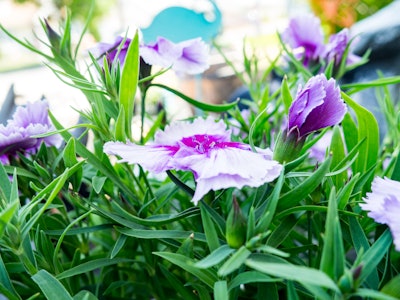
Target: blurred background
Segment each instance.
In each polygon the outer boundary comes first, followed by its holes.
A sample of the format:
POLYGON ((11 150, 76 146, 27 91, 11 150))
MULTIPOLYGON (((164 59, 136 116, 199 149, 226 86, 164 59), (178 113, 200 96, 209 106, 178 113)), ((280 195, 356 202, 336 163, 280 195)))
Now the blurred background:
MULTIPOLYGON (((218 43, 222 45, 229 59, 240 64, 242 58, 243 38, 258 51, 258 58, 273 59, 278 45, 276 32, 282 30, 286 25, 290 16, 303 11, 311 11, 321 18, 326 34, 338 31, 342 28, 362 24, 362 20, 374 15, 392 2, 400 2, 391 0, 245 0, 214 0, 221 13, 221 29, 216 38, 218 43)), ((77 122, 78 115, 74 109, 85 109, 86 101, 79 91, 63 83, 44 65, 39 56, 27 50, 0 32, 0 105, 13 86, 16 104, 22 104, 27 101, 35 101, 43 96, 48 99, 52 111, 64 126, 71 126, 77 122)), ((129 29, 149 27, 152 22, 163 9, 172 6, 179 6, 187 8, 212 20, 214 16, 211 0, 95 0, 94 16, 91 20, 88 32, 80 48, 82 57, 100 41, 112 41, 117 34, 123 34, 129 29)), ((56 28, 69 9, 73 22, 73 38, 78 39, 90 10, 90 1, 70 0, 0 0, 0 23, 15 36, 28 39, 38 47, 42 47, 34 36, 42 37, 40 19, 46 18, 56 28)), ((172 71, 165 74, 162 79, 168 84, 194 97, 201 97, 204 101, 219 102, 226 100, 240 85, 233 72, 224 64, 223 58, 212 48, 210 62, 211 67, 203 76, 201 85, 192 77, 177 77, 172 71)), ((174 99, 174 103, 171 107, 171 114, 178 118, 190 112, 186 111, 178 100, 174 99)), ((392 14, 398 20, 399 11, 392 14)), ((363 29, 369 30, 368 24, 363 29)))

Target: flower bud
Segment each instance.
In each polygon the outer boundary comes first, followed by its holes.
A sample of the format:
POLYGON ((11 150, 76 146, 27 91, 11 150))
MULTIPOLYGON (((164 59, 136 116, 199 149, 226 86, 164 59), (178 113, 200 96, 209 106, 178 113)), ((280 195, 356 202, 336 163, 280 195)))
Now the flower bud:
POLYGON ((236 199, 234 197, 231 210, 229 213, 226 224, 226 238, 228 245, 232 248, 240 248, 245 243, 246 239, 246 225, 247 225, 245 217, 243 215, 239 205, 236 199))
POLYGON ((343 275, 339 278, 338 285, 338 286, 342 292, 343 293, 347 293, 352 291, 354 286, 353 275, 351 271, 347 269, 346 269, 343 275))
POLYGON ((56 57, 60 56, 68 60, 72 60, 71 48, 71 44, 70 33, 66 27, 62 37, 51 27, 46 19, 44 20, 44 29, 46 33, 48 39, 51 45, 51 50, 55 58, 56 57))
POLYGON ((298 128, 294 128, 288 132, 285 130, 279 134, 275 146, 274 150, 273 159, 281 163, 289 162, 297 158, 303 146, 305 141, 305 137, 299 137, 299 133, 297 129, 298 128))

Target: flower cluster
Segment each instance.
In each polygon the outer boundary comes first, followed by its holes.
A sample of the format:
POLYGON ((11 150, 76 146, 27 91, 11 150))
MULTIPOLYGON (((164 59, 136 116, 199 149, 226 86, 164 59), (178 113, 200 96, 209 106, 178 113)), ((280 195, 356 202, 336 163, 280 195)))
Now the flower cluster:
POLYGON ((385 178, 376 177, 372 183, 372 192, 368 193, 364 203, 359 206, 364 210, 369 211, 368 216, 374 219, 378 223, 384 224, 388 225, 392 233, 396 250, 400 252, 400 182, 385 178))
POLYGON ((6 126, 0 124, 0 160, 4 163, 8 163, 8 158, 10 155, 14 155, 18 152, 22 152, 35 153, 43 141, 47 146, 53 146, 60 147, 62 140, 59 135, 52 135, 42 138, 35 137, 35 135, 39 135, 51 132, 55 129, 51 123, 48 116, 48 102, 44 100, 31 103, 27 103, 26 107, 18 107, 12 118, 8 121, 6 126))
MULTIPOLYGON (((338 33, 331 35, 327 44, 325 44, 324 39, 325 39, 320 20, 314 14, 300 14, 290 19, 288 27, 282 32, 282 40, 292 48, 297 59, 302 60, 305 66, 311 66, 323 62, 328 63, 333 60, 337 66, 340 63, 345 52, 350 42, 350 35, 348 29, 344 29, 338 33)), ((357 63, 361 58, 350 52, 349 53, 346 58, 346 64, 351 65, 357 63)))
POLYGON ((122 157, 121 162, 127 162, 133 164, 139 164, 146 169, 152 172, 157 173, 173 169, 177 170, 192 171, 197 183, 196 190, 192 200, 196 204, 206 194, 211 190, 218 190, 232 187, 241 188, 245 186, 257 187, 276 178, 282 170, 282 166, 272 159, 272 152, 268 149, 258 149, 254 153, 249 145, 231 141, 231 131, 227 129, 225 124, 222 120, 217 122, 209 116, 207 119, 197 118, 191 123, 182 121, 173 123, 166 127, 164 131, 158 131, 152 144, 142 146, 131 143, 126 144, 119 142, 109 142, 104 145, 104 152, 122 157))
MULTIPOLYGON (((155 65, 166 68, 170 67, 177 73, 197 74, 202 72, 208 68, 208 46, 199 38, 183 41, 178 43, 174 43, 166 38, 158 37, 157 42, 146 44, 140 44, 140 55, 144 62, 150 65, 155 65)), ((105 54, 108 64, 110 65, 117 60, 122 66, 125 60, 126 54, 131 41, 129 38, 124 39, 119 35, 113 43, 99 43, 96 52, 99 52, 101 57, 105 54)), ((100 65, 102 62, 100 59, 100 65)))

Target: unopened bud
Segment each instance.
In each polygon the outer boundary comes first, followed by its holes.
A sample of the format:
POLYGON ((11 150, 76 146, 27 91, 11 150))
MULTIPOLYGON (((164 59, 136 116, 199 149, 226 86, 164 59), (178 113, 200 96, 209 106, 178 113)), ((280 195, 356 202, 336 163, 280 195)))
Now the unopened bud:
POLYGON ((233 199, 233 202, 231 210, 229 213, 226 224, 226 238, 228 245, 232 248, 240 248, 245 243, 246 239, 246 229, 247 225, 245 217, 243 215, 239 205, 236 199, 233 199))
POLYGON ((303 147, 305 141, 305 137, 299 137, 299 133, 297 128, 293 128, 293 129, 289 131, 285 130, 279 134, 274 148, 274 152, 273 159, 281 163, 287 163, 292 161, 298 157, 303 147))

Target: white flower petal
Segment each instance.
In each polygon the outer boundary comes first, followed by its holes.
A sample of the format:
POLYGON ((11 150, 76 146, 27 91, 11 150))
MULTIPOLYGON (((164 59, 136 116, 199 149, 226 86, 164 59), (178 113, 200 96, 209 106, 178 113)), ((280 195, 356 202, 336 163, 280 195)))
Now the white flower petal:
POLYGON ((174 151, 169 148, 165 147, 149 146, 142 146, 131 143, 126 144, 121 142, 107 142, 104 146, 104 152, 108 154, 118 155, 122 159, 118 162, 127 162, 131 164, 139 164, 147 170, 155 173, 159 173, 173 168, 171 161, 174 151))

